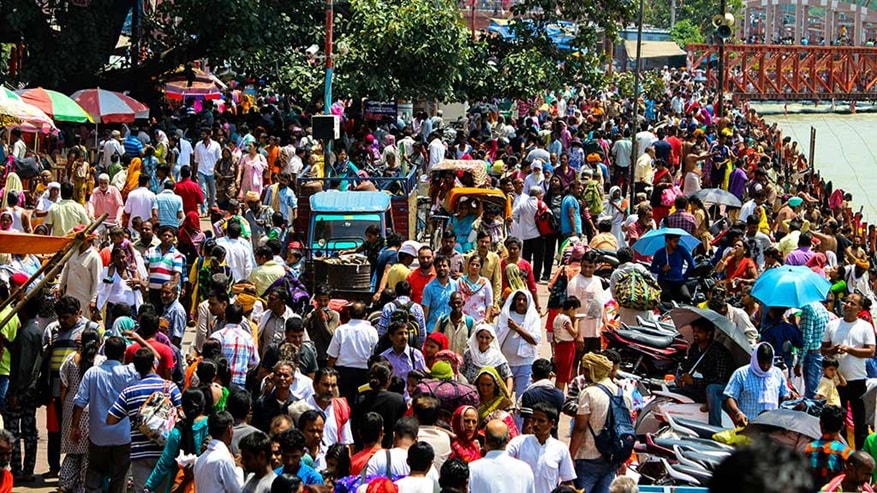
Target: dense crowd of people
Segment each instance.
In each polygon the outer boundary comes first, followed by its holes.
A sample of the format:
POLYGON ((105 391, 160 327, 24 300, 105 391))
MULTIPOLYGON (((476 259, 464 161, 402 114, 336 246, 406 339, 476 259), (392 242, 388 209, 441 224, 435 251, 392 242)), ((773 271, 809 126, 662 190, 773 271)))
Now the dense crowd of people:
POLYGON ((877 377, 874 330, 877 230, 852 210, 851 195, 829 188, 778 126, 765 123, 746 103, 726 105, 727 115, 716 116, 710 92, 688 71, 664 70, 665 95, 636 101, 578 86, 513 105, 510 116, 486 109, 452 125, 421 111, 411 120, 366 120, 345 100, 332 106, 345 131, 328 154, 309 133, 307 115, 259 99, 249 108, 164 109, 156 120, 95 135, 85 128, 63 131, 38 158, 56 166, 23 180, 15 164, 33 154, 18 128, 0 140, 5 165, 0 231, 82 238, 60 274, 25 303, 21 289, 47 259, 31 254, 0 254, 0 300, 14 299, 0 313, 17 312, 0 331, 0 404, 6 430, 0 433, 0 455, 10 464, 0 488, 35 482, 37 436, 47 436, 48 477, 58 476, 59 491, 216 492, 362 491, 367 492, 636 492, 622 461, 606 453, 601 439, 617 393, 634 415, 644 403, 635 386, 618 375, 623 356, 605 347, 601 332, 651 319, 664 307, 643 306, 643 293, 655 293, 666 303, 698 304, 723 316, 750 342, 751 362, 738 368, 707 318, 692 321, 693 340, 676 378, 678 390, 704 404, 710 424, 721 426, 723 411, 738 426, 798 395, 827 401, 821 419, 824 435, 805 450, 812 474, 800 489, 866 487, 877 452, 862 399, 868 378, 877 377), (312 193, 311 178, 338 192, 381 189, 380 179, 414 172, 428 182, 430 213, 449 219, 431 246, 370 225, 354 254, 365 255, 372 270, 373 295, 366 301, 338 299, 332 286, 316 282, 305 307, 293 302, 308 274, 304 232, 295 229, 298 198, 312 193), (802 265, 833 284, 825 299, 800 306, 768 306, 751 295, 754 282, 766 271, 784 265, 802 265), (448 204, 449 191, 462 186, 501 190, 512 213, 477 199, 448 204), (484 173, 433 171, 444 160, 479 160, 484 173), (636 241, 661 228, 676 228, 656 252, 643 252, 636 241), (716 284, 704 293, 689 290, 705 261, 716 284), (699 199, 699 190, 720 188, 740 202, 717 204, 699 199), (842 440, 846 408, 852 413, 849 448, 842 440), (84 238, 85 226, 106 214, 102 226, 84 238), (633 105, 641 105, 644 118, 630 122, 633 105), (46 405, 46 423, 37 425, 36 409, 46 405))

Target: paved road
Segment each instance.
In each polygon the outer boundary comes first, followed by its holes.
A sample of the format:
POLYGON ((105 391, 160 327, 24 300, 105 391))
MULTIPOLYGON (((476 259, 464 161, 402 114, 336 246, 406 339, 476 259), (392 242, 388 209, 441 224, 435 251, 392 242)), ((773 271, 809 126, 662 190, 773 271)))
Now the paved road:
MULTIPOLYGON (((37 427, 40 434, 38 446, 38 453, 36 470, 35 472, 38 476, 48 470, 46 451, 47 442, 45 432, 45 407, 38 409, 37 416, 37 427)), ((25 493, 47 493, 54 492, 57 488, 57 479, 48 479, 32 485, 23 486, 16 486, 15 491, 25 493)), ((186 354, 189 347, 194 341, 194 328, 189 327, 186 332, 183 343, 184 354, 186 354)), ((546 287, 541 284, 538 287, 540 300, 542 307, 546 306, 548 293, 546 287)), ((569 428, 569 418, 561 418, 561 437, 566 436, 569 428)), ((550 357, 550 349, 547 343, 543 343, 540 347, 540 356, 545 357, 550 357)))

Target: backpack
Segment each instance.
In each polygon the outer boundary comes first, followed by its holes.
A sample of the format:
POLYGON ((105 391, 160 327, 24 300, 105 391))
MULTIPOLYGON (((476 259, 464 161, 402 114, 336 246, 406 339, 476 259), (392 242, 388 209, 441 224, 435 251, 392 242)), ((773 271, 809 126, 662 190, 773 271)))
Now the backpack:
POLYGON ((161 446, 165 444, 169 435, 176 425, 177 419, 177 411, 171 399, 170 390, 171 382, 165 382, 161 391, 153 392, 140 407, 140 411, 138 417, 138 430, 154 443, 161 446))
POLYGON ((263 298, 267 298, 267 294, 278 287, 288 294, 288 301, 287 305, 297 314, 301 316, 306 315, 308 310, 310 297, 305 286, 291 271, 287 270, 285 274, 270 285, 262 295, 263 298))
POLYGON ((476 387, 452 380, 425 379, 416 386, 412 398, 421 395, 432 396, 439 400, 440 411, 446 412, 446 418, 450 417, 456 409, 462 405, 468 405, 478 408, 480 404, 480 398, 476 387))
POLYGON ((628 460, 631 456, 636 439, 636 432, 630 416, 630 411, 625 404, 622 390, 620 386, 616 395, 612 395, 608 388, 603 385, 596 385, 608 396, 610 401, 605 426, 599 435, 595 433, 589 422, 588 427, 593 436, 596 448, 613 466, 619 466, 628 460))
MULTIPOLYGON (((413 348, 420 348, 422 343, 420 340, 420 332, 421 328, 415 317, 411 314, 410 310, 413 306, 414 302, 410 300, 403 303, 396 300, 389 302, 396 307, 390 315, 387 329, 389 329, 389 325, 395 322, 404 322, 408 324, 408 345, 413 348)), ((386 331, 379 339, 374 351, 376 355, 380 354, 387 349, 393 346, 389 338, 389 331, 386 331)))
MULTIPOLYGON (((439 318, 438 327, 437 331, 440 333, 445 334, 447 327, 450 322, 450 315, 446 315, 439 318)), ((475 323, 473 318, 469 316, 464 314, 464 321, 467 327, 467 337, 471 337, 472 331, 475 323)))
POLYGON ((641 272, 635 269, 632 269, 621 274, 616 281, 614 291, 615 295, 615 299, 619 306, 630 309, 639 310, 652 310, 656 308, 660 302, 661 292, 660 285, 649 275, 641 272))
POLYGON ((603 195, 598 182, 594 180, 589 180, 584 191, 583 198, 588 207, 589 211, 592 216, 598 216, 603 210, 603 195))
POLYGON ((547 306, 549 309, 554 308, 562 308, 567 296, 568 280, 567 275, 565 270, 565 266, 561 266, 561 271, 558 275, 553 286, 550 289, 547 302, 547 306))
POLYGON ((538 208, 535 217, 535 223, 540 235, 546 236, 555 234, 559 229, 559 227, 557 219, 549 208, 540 199, 538 202, 538 208))

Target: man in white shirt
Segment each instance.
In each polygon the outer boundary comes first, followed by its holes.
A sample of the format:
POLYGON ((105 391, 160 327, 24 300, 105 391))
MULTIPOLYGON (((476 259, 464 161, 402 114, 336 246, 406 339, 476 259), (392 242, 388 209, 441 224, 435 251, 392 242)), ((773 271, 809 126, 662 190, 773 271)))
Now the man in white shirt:
POLYGON ((860 397, 865 393, 867 376, 866 361, 875 356, 875 337, 873 329, 870 324, 857 317, 864 308, 864 297, 858 293, 852 293, 845 298, 843 306, 843 318, 832 321, 828 324, 823 336, 822 351, 823 356, 836 357, 839 361, 839 371, 847 381, 847 385, 838 387, 842 408, 846 409, 848 403, 852 410, 854 426, 855 448, 861 450, 868 433, 864 402, 860 397))
POLYGON ((13 141, 12 150, 12 154, 15 158, 22 159, 26 157, 27 152, 27 148, 26 144, 22 138, 22 133, 20 128, 13 128, 11 132, 11 140, 13 141))
POLYGON ((179 158, 175 166, 175 172, 178 172, 178 168, 185 166, 191 166, 192 158, 194 153, 192 144, 188 140, 184 138, 184 133, 180 128, 177 131, 179 158))
POLYGON ((485 433, 485 448, 487 452, 483 458, 470 463, 470 491, 481 493, 505 493, 509 492, 532 493, 536 492, 533 472, 528 464, 509 455, 505 450, 509 440, 509 427, 501 420, 491 420, 487 425, 485 433))
POLYGON ((532 409, 532 415, 528 421, 532 426, 533 434, 520 435, 511 440, 506 450, 509 456, 521 460, 529 465, 533 472, 535 480, 535 493, 550 493, 560 484, 566 484, 573 487, 573 481, 576 477, 574 465, 567 445, 551 436, 551 430, 557 423, 559 411, 547 402, 537 402, 532 409))
POLYGON ((120 158, 124 153, 124 149, 121 143, 122 138, 121 133, 117 130, 113 130, 110 138, 105 141, 102 148, 101 164, 104 171, 108 170, 112 164, 114 155, 117 154, 120 158))
POLYGON ((431 469, 433 463, 434 453, 430 444, 424 441, 420 441, 410 446, 407 452, 407 463, 410 468, 410 472, 407 477, 397 480, 395 483, 398 488, 399 493, 434 493, 439 491, 438 481, 428 475, 431 469))
POLYGON ((59 284, 63 294, 77 299, 86 317, 91 319, 96 307, 97 295, 103 269, 103 265, 100 255, 89 242, 83 242, 78 251, 74 253, 63 267, 59 284))
POLYGON ((567 287, 567 295, 576 297, 581 303, 579 310, 580 318, 578 319, 579 329, 578 341, 584 343, 584 351, 596 351, 600 349, 601 328, 603 324, 604 306, 609 300, 609 293, 605 290, 599 277, 593 276, 596 265, 596 254, 588 251, 581 260, 581 270, 579 274, 569 280, 567 287))
POLYGON ((207 200, 209 208, 213 208, 216 204, 216 188, 214 172, 215 164, 221 157, 221 148, 218 142, 211 140, 212 129, 205 128, 201 130, 201 140, 194 146, 194 170, 197 174, 203 192, 207 200))
POLYGON ((253 269, 253 255, 251 243, 241 237, 242 229, 239 221, 231 220, 228 224, 225 237, 218 238, 216 242, 217 246, 222 246, 226 251, 225 261, 231 270, 233 281, 236 282, 243 281, 249 279, 253 269))
MULTIPOLYGON (((394 433, 393 442, 393 448, 380 450, 376 452, 368 462, 365 468, 367 476, 377 475, 392 476, 407 476, 411 471, 408 461, 408 450, 417 442, 418 426, 416 419, 409 417, 403 417, 397 421, 393 428, 394 433)), ((426 476, 438 481, 438 472, 431 466, 426 476)), ((518 491, 513 489, 508 491, 518 491)))
POLYGON ((428 147, 429 153, 428 169, 430 169, 442 161, 445 156, 446 148, 438 132, 432 132, 432 139, 429 143, 428 147))
POLYGON ((649 125, 644 122, 641 125, 641 131, 635 135, 636 147, 635 152, 639 153, 652 146, 658 139, 656 135, 649 129, 649 125))
POLYGON ((304 400, 312 409, 321 411, 325 418, 320 448, 321 455, 325 455, 329 447, 336 444, 351 445, 353 441, 350 419, 349 403, 343 397, 336 397, 340 378, 338 372, 328 366, 320 369, 314 374, 313 385, 313 393, 304 400), (343 413, 343 407, 347 407, 347 411, 343 413), (339 418, 346 420, 339 423, 339 418))
POLYGON ((194 469, 194 480, 200 490, 221 493, 240 493, 244 486, 243 470, 235 465, 235 460, 229 449, 233 433, 234 419, 227 411, 211 414, 208 418, 208 433, 212 438, 209 443, 206 451, 201 454, 195 462, 194 469))
POLYGON ((340 395, 350 402, 358 395, 358 387, 367 382, 368 368, 367 362, 378 342, 378 335, 376 330, 366 319, 366 306, 360 302, 356 302, 351 305, 350 312, 350 322, 337 327, 327 350, 328 360, 328 366, 338 370, 340 395))
POLYGON ((421 395, 414 398, 412 405, 413 414, 419 423, 418 439, 429 444, 431 447, 434 455, 433 462, 434 466, 438 471, 450 455, 451 451, 451 443, 450 436, 445 429, 435 426, 439 418, 440 403, 436 397, 425 395, 421 395))
POLYGON ((152 219, 152 211, 155 207, 156 201, 156 197, 154 193, 147 188, 151 177, 147 174, 141 174, 138 179, 138 187, 129 193, 125 203, 124 211, 122 221, 122 226, 127 228, 130 221, 138 217, 145 221, 152 219))

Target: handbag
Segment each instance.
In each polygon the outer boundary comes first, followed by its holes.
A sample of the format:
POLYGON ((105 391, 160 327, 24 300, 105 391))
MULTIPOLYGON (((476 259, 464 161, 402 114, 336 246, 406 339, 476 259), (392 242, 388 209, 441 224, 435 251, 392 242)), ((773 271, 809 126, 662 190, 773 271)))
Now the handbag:
POLYGON ((555 234, 558 229, 557 219, 549 208, 540 199, 538 202, 538 206, 535 217, 535 222, 540 235, 543 236, 555 234))
POLYGON ((657 282, 649 274, 645 274, 634 269, 632 269, 620 275, 615 284, 615 299, 619 306, 630 309, 639 310, 652 310, 656 308, 660 302, 661 290, 657 282))
POLYGON ((567 297, 567 293, 568 279, 566 274, 565 267, 562 266, 556 280, 549 293, 549 296, 547 302, 547 306, 549 309, 554 308, 561 308, 567 297))

